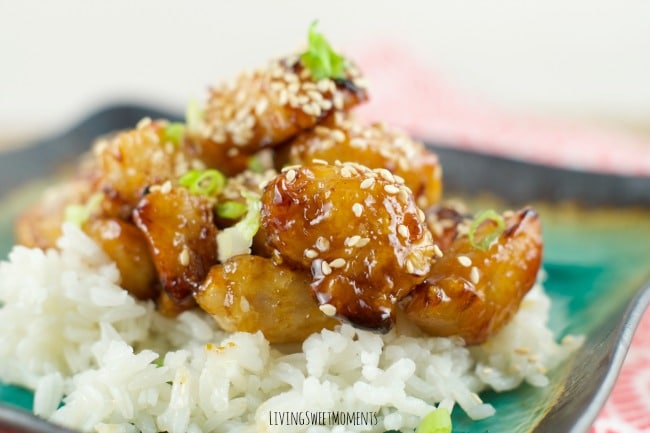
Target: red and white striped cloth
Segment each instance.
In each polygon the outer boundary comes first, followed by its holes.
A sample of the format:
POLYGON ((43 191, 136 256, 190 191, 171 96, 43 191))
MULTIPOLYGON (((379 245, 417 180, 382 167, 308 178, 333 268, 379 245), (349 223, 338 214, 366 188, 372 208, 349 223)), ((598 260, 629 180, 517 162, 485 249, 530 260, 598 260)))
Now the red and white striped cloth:
MULTIPOLYGON (((454 89, 421 62, 404 47, 391 42, 382 42, 372 46, 360 47, 351 51, 370 82, 371 102, 357 110, 358 117, 368 121, 381 121, 405 128, 414 135, 448 145, 548 164, 602 172, 650 176, 650 141, 627 133, 510 113, 454 89)), ((621 373, 610 397, 589 433, 633 433, 650 432, 650 309, 645 315, 636 333, 621 373)))

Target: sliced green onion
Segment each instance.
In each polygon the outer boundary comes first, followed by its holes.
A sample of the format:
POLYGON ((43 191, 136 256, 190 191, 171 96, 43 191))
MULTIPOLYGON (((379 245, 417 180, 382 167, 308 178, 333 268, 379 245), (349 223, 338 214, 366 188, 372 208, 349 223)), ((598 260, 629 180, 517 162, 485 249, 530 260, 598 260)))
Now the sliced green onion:
POLYGON ((417 430, 417 433, 452 433, 452 420, 449 411, 443 408, 437 408, 425 416, 422 420, 417 430))
POLYGON ((476 217, 469 229, 468 237, 472 246, 485 252, 495 240, 502 234, 505 229, 505 222, 502 216, 495 211, 491 209, 482 212, 478 215, 476 217), (486 220, 492 220, 497 224, 497 228, 486 234, 480 242, 476 242, 475 237, 475 233, 479 226, 486 220))
POLYGON ((179 179, 179 183, 186 188, 193 194, 209 196, 213 196, 219 193, 224 188, 226 181, 225 176, 219 171, 215 169, 209 169, 207 170, 192 170, 186 173, 179 179))
POLYGON ((194 133, 198 132, 203 119, 203 112, 196 100, 190 100, 186 109, 186 124, 187 130, 194 133))
POLYGON ((104 197, 103 193, 96 193, 90 197, 86 203, 82 205, 70 205, 65 208, 64 215, 64 221, 74 224, 81 227, 99 207, 104 197))
POLYGON ((301 55, 301 61, 305 67, 309 69, 314 80, 318 81, 325 78, 345 78, 344 72, 347 65, 345 58, 334 52, 329 43, 323 35, 316 31, 317 21, 314 21, 311 25, 308 32, 308 50, 301 55))
POLYGON ((216 210, 218 216, 223 218, 230 219, 236 219, 240 217, 246 213, 247 209, 246 204, 234 201, 226 201, 217 205, 216 210))
POLYGON ((181 123, 170 123, 166 125, 163 131, 163 138, 164 142, 170 142, 175 145, 179 145, 184 134, 185 130, 185 125, 181 123))
POLYGON ((218 253, 219 260, 222 262, 233 256, 243 254, 250 254, 253 238, 257 232, 260 226, 261 210, 262 205, 259 197, 253 194, 246 192, 241 192, 246 200, 247 212, 243 219, 233 226, 220 231, 217 235, 218 253))

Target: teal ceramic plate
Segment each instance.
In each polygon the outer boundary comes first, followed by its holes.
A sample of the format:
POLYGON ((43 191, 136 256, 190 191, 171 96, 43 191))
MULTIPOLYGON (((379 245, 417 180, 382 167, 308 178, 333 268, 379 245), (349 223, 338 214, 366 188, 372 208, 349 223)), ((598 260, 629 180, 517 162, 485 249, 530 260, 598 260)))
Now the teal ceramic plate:
MULTIPOLYGON (((551 374, 551 385, 542 389, 525 386, 508 393, 486 393, 483 397, 497 408, 497 416, 474 423, 459 413, 454 412, 454 433, 587 432, 602 406, 616 379, 635 328, 650 300, 650 179, 612 176, 557 169, 436 146, 432 146, 440 155, 445 171, 446 190, 467 198, 478 207, 499 201, 498 206, 517 206, 531 202, 540 210, 544 227, 545 247, 544 267, 549 275, 545 287, 553 299, 551 326, 558 338, 569 333, 586 335, 585 345, 577 354, 551 374)), ((114 130, 133 126, 142 116, 175 118, 169 114, 138 106, 115 106, 97 112, 66 133, 22 150, 0 156, 0 257, 5 258, 12 244, 12 222, 17 212, 32 199, 39 186, 24 187, 26 182, 51 175, 54 169, 84 151, 94 137, 114 130)), ((12 425, 15 432, 49 432, 62 431, 27 414, 33 397, 28 391, 0 383, 0 432, 12 425)))

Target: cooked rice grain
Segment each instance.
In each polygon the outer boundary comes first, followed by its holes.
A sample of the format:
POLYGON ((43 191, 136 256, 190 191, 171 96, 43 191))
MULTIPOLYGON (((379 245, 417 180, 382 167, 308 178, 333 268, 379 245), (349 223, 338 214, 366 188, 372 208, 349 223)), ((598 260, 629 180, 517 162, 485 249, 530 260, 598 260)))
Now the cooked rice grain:
POLYGON ((484 389, 509 390, 525 382, 537 387, 548 384, 545 372, 557 366, 581 344, 581 338, 574 338, 571 344, 558 345, 546 325, 550 303, 540 285, 532 290, 512 322, 482 346, 467 348, 458 338, 433 338, 421 334, 402 321, 387 336, 343 326, 312 335, 297 349, 271 347, 261 333, 223 333, 208 316, 198 311, 185 312, 173 320, 160 316, 149 302, 137 301, 119 287, 119 272, 103 252, 75 226, 65 225, 59 251, 44 252, 15 246, 7 262, 0 263, 0 345, 0 379, 35 390, 34 413, 63 425, 83 431, 114 432, 219 432, 378 431, 415 428, 423 416, 440 404, 450 410, 456 403, 472 418, 479 419, 494 415, 494 407, 481 401, 476 394, 484 389), (377 424, 326 426, 276 425, 269 420, 272 413, 285 411, 378 412, 377 424), (65 404, 57 409, 62 396, 65 404))

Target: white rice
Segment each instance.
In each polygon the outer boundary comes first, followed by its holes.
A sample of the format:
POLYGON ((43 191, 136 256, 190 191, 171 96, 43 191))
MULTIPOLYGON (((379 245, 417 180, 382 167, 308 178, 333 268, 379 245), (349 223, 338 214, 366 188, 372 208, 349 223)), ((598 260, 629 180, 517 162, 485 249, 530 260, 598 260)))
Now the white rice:
POLYGON ((168 433, 203 432, 346 432, 412 429, 439 404, 450 409, 456 404, 474 420, 494 415, 494 407, 479 400, 476 393, 488 388, 500 391, 512 389, 524 382, 541 387, 548 383, 545 372, 557 366, 581 344, 581 338, 566 339, 565 344, 557 344, 546 325, 550 301, 539 285, 530 292, 512 323, 480 347, 466 348, 461 339, 425 337, 403 321, 387 335, 379 335, 345 326, 313 335, 295 349, 271 347, 261 333, 223 333, 209 316, 197 311, 186 312, 172 321, 157 314, 150 302, 137 301, 120 288, 118 271, 105 254, 75 226, 65 225, 59 252, 14 247, 7 262, 0 263, 0 344, 0 379, 35 390, 34 413, 54 422, 80 431, 168 433), (357 414, 357 422, 313 425, 314 415, 357 414), (302 416, 288 424, 283 416, 302 416))

